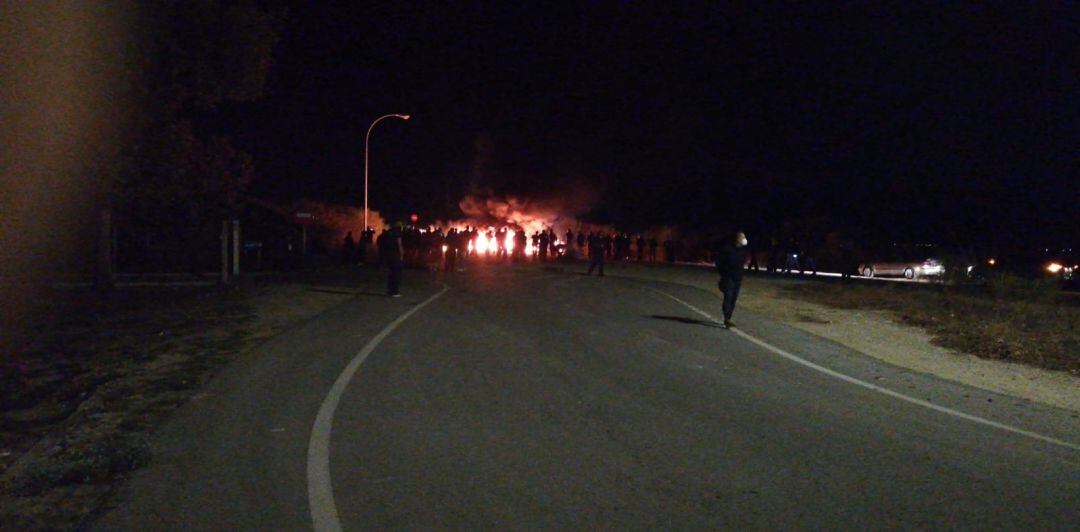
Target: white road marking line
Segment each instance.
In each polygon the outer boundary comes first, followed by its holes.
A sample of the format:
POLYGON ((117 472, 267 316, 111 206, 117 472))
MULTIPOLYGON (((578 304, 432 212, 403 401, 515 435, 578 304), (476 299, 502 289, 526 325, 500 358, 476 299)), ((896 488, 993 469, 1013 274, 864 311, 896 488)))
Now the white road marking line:
MULTIPOLYGON (((763 348, 794 362, 843 381, 905 401, 959 418, 1068 448, 1073 450, 1080 451, 1080 445, 1040 434, 997 422, 931 403, 927 401, 896 392, 830 369, 785 351, 751 335, 737 328, 733 328, 729 331, 763 348)), ((644 288, 670 298, 715 323, 720 324, 715 318, 708 313, 681 299, 665 292, 648 287, 644 288)))
POLYGON ((448 291, 449 287, 444 284, 443 289, 406 312, 385 327, 362 348, 339 375, 322 403, 313 426, 308 446, 307 473, 309 508, 315 532, 341 531, 341 525, 334 500, 329 467, 329 445, 333 419, 336 408, 347 386, 364 361, 384 339, 409 317, 448 291))

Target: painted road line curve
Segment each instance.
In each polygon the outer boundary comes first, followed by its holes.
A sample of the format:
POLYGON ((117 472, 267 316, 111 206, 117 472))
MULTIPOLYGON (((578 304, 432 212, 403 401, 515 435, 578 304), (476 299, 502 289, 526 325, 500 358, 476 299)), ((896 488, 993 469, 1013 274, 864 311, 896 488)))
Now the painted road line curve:
MULTIPOLYGON (((832 377, 894 398, 940 412, 951 416, 1071 449, 1080 452, 1080 444, 1070 442, 1037 433, 979 417, 900 393, 833 370, 802 358, 762 340, 737 328, 729 330, 744 339, 786 359, 832 377)), ((644 288, 680 303, 696 313, 719 325, 718 320, 708 313, 673 295, 650 287, 644 288)))
POLYGON ((315 532, 339 531, 342 529, 334 499, 329 467, 329 447, 333 418, 338 404, 347 386, 365 360, 389 334, 410 317, 449 290, 448 286, 443 283, 443 289, 401 315, 383 329, 358 352, 338 376, 321 405, 311 431, 307 456, 307 479, 309 508, 315 532))

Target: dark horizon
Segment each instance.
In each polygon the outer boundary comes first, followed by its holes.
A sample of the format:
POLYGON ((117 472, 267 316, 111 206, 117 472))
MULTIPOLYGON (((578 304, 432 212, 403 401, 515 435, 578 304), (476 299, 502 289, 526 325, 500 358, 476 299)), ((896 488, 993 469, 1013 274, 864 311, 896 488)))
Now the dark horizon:
POLYGON ((574 8, 527 5, 489 9, 438 9, 393 5, 362 9, 290 4, 265 100, 224 108, 217 126, 237 136, 239 146, 254 154, 257 176, 250 193, 280 200, 306 198, 358 206, 362 200, 364 134, 371 119, 386 113, 409 113, 412 120, 381 122, 372 137, 371 204, 395 217, 418 211, 432 218, 457 216, 457 202, 467 193, 490 192, 545 199, 587 188, 598 200, 586 218, 631 228, 665 223, 692 229, 730 223, 766 232, 813 217, 875 235, 880 240, 930 241, 1008 247, 1070 244, 1077 240, 1080 215, 1075 188, 1080 103, 1069 42, 1077 27, 1067 7, 924 6, 895 11, 876 8, 791 6, 661 7, 609 5, 574 8))

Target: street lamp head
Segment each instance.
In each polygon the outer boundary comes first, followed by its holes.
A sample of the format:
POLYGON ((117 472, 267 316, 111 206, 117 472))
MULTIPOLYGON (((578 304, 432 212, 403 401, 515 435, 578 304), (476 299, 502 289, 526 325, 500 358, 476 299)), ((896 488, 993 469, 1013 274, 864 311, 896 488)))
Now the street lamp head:
POLYGON ((403 119, 404 120, 408 120, 410 119, 410 115, 407 114, 401 115, 399 113, 398 117, 403 119))

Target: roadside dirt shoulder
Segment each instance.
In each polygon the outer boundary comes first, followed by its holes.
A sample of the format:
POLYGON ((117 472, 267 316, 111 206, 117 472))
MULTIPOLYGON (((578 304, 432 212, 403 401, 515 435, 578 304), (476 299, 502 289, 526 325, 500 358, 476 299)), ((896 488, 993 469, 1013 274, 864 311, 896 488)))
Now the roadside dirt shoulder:
MULTIPOLYGON (((89 293, 52 321, 49 330, 24 349, 19 358, 4 367, 3 411, 0 417, 0 529, 79 529, 101 509, 128 473, 151 460, 146 437, 178 407, 188 401, 215 372, 270 337, 355 296, 366 285, 376 285, 378 277, 347 271, 328 278, 300 279, 230 290, 217 288, 182 290, 151 288, 120 291, 104 299, 89 293)), ((69 300, 80 294, 63 293, 69 300)))
MULTIPOLYGON (((1080 413, 1080 379, 1067 373, 1014 363, 985 359, 934 345, 930 336, 921 328, 900 323, 887 311, 854 310, 833 308, 785 296, 783 289, 794 281, 772 278, 747 277, 740 295, 739 307, 836 342, 891 364, 972 386, 1042 403, 1080 413)), ((688 267, 652 267, 629 264, 612 268, 615 274, 680 283, 698 287, 716 293, 715 274, 711 269, 688 267)))

